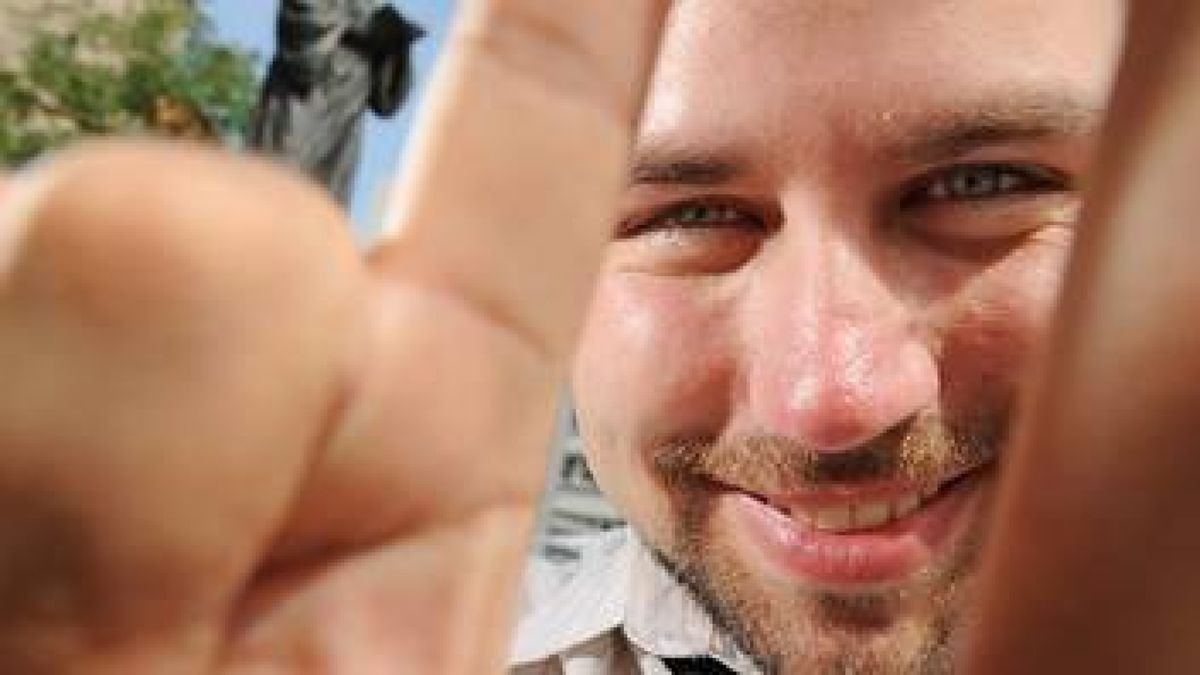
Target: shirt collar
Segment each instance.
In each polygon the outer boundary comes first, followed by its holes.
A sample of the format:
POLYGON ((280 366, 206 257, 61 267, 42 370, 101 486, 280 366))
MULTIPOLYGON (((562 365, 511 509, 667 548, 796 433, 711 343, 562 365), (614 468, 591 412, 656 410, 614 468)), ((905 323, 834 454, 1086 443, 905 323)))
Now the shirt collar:
POLYGON ((655 557, 650 549, 631 535, 630 540, 631 571, 626 599, 623 630, 630 641, 646 652, 665 658, 708 656, 717 659, 740 674, 758 672, 750 659, 744 655, 730 636, 714 624, 709 613, 698 603, 693 594, 669 573, 655 557))
POLYGON ((631 643, 644 652, 663 658, 709 656, 744 674, 758 671, 728 635, 717 627, 689 591, 666 571, 646 546, 626 528, 604 536, 582 553, 579 565, 573 572, 565 572, 561 583, 546 583, 547 571, 531 569, 526 582, 527 587, 542 585, 544 590, 535 590, 534 607, 519 623, 512 656, 512 663, 527 663, 542 660, 617 629, 621 630, 631 643))
POLYGON ((622 532, 604 535, 583 548, 579 561, 571 563, 552 563, 538 559, 532 560, 526 571, 523 589, 525 607, 517 626, 516 635, 510 655, 510 664, 519 665, 543 660, 586 642, 620 626, 624 619, 624 604, 630 576, 631 551, 622 532))

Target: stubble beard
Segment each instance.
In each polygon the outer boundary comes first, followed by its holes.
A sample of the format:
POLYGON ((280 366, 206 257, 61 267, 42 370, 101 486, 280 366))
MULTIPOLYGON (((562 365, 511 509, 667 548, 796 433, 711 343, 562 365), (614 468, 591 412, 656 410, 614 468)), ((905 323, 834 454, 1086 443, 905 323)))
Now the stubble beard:
MULTIPOLYGON (((830 461, 782 440, 762 437, 725 444, 686 442, 663 447, 654 457, 656 472, 672 497, 672 526, 666 541, 650 540, 659 561, 704 607, 716 624, 728 632, 765 673, 782 675, 837 674, 952 674, 959 641, 972 620, 970 603, 975 569, 985 535, 987 496, 977 501, 978 512, 969 515, 971 526, 945 555, 909 579, 885 589, 856 592, 826 590, 768 578, 756 573, 712 525, 715 496, 711 480, 733 475, 763 484, 792 485, 942 475, 954 465, 973 466, 991 462, 1001 442, 1007 416, 990 416, 962 428, 950 429, 938 417, 915 420, 902 431, 830 461)), ((977 487, 987 493, 990 485, 977 487)))

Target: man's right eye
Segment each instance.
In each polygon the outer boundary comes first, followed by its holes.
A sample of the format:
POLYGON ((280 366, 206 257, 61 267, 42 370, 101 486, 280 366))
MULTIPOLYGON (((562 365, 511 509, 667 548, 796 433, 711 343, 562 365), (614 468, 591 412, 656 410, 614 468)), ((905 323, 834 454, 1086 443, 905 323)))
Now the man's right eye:
POLYGON ((668 206, 641 217, 630 218, 621 228, 620 236, 627 237, 636 236, 663 230, 702 230, 708 228, 727 227, 750 230, 759 230, 762 226, 761 218, 750 212, 745 206, 718 201, 716 202, 685 202, 668 206))
POLYGON ((631 216, 623 221, 617 232, 617 239, 621 244, 621 257, 630 267, 647 271, 677 274, 712 274, 730 271, 745 262, 756 250, 766 230, 766 220, 759 209, 733 200, 710 199, 679 202, 631 216))

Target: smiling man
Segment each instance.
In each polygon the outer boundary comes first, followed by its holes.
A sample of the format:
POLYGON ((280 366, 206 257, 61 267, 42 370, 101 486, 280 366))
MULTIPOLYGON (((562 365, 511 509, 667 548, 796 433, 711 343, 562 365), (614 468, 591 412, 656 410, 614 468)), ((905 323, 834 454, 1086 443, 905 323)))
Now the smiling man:
POLYGON ((709 655, 744 673, 755 664, 772 673, 945 672, 971 613, 974 575, 992 495, 996 460, 1009 433, 1029 353, 1042 339, 1064 268, 1117 59, 1124 17, 1121 2, 1015 0, 880 2, 687 0, 676 4, 639 136, 633 169, 573 374, 581 427, 596 475, 634 530, 600 542, 563 586, 552 585, 523 623, 515 657, 533 672, 604 656, 588 673, 660 671, 659 660, 681 673, 709 655))
POLYGON ((579 566, 532 576, 514 656, 520 673, 583 674, 940 672, 962 662, 965 673, 1194 673, 1200 663, 1200 415, 1200 268, 1194 263, 1200 135, 1200 6, 1190 0, 1142 0, 1132 5, 1128 44, 1098 162, 1089 170, 1123 23, 1117 0, 805 0, 474 0, 464 2, 397 206, 394 235, 360 257, 334 204, 305 181, 263 164, 197 147, 128 142, 87 145, 0 181, 0 673, 479 674, 502 670, 555 407, 571 359, 583 430, 600 480, 633 523, 632 532, 601 540, 579 566), (675 9, 637 144, 634 128, 669 4, 675 9), (1030 399, 1020 392, 1033 350, 1050 337, 1030 399), (1052 334, 1047 324, 1069 246, 1076 248, 1052 334), (1017 434, 1011 432, 1018 399, 1033 401, 1017 434), (1088 208, 1073 231, 1084 182, 1088 208))

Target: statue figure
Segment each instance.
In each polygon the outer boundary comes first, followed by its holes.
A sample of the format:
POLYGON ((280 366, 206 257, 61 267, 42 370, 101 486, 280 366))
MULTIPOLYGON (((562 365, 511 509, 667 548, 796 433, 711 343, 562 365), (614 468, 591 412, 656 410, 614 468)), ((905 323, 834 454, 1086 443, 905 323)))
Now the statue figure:
POLYGON ((402 106, 411 84, 410 48, 425 32, 389 5, 380 5, 378 0, 281 0, 277 28, 277 52, 269 68, 250 138, 250 146, 298 166, 328 188, 340 202, 347 205, 361 149, 364 113, 368 109, 382 117, 392 117, 402 106))

